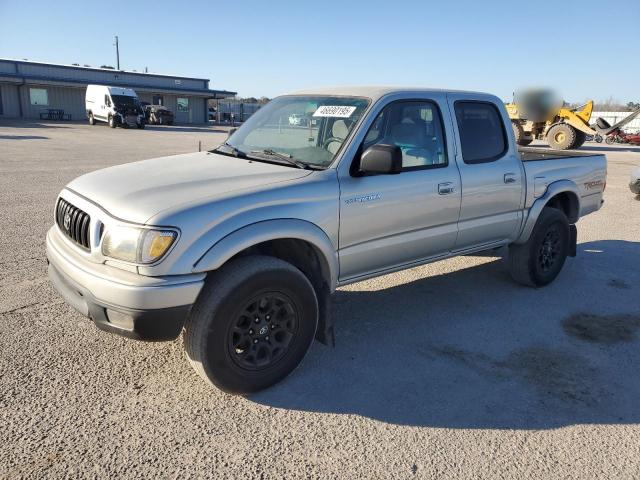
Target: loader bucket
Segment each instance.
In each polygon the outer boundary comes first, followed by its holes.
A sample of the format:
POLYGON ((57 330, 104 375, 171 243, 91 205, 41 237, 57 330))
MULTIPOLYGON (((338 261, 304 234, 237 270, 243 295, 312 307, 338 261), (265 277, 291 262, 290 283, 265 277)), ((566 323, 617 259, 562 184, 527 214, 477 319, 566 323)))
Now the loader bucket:
POLYGON ((558 117, 560 117, 564 123, 571 125, 574 128, 588 135, 595 135, 597 132, 589 126, 589 123, 593 108, 593 101, 589 101, 584 105, 575 109, 571 109, 561 108, 558 113, 558 117))

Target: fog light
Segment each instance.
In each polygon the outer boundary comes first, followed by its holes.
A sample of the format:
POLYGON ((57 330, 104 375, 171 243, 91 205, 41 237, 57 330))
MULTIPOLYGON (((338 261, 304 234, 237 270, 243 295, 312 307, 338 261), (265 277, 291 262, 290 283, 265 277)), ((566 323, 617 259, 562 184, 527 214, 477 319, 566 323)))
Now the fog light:
POLYGON ((133 330, 134 324, 133 319, 130 315, 119 312, 113 310, 107 309, 106 312, 109 323, 119 328, 129 330, 133 330))

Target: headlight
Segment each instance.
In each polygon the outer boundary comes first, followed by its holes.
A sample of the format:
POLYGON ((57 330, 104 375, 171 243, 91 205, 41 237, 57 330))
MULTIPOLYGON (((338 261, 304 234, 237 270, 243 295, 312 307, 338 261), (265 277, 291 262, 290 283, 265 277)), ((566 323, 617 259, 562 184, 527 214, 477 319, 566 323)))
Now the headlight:
POLYGON ((144 229, 140 228, 119 226, 110 228, 106 231, 102 243, 102 251, 103 255, 128 262, 146 264, 153 263, 162 257, 168 250, 176 239, 177 235, 175 231, 167 230, 144 229))

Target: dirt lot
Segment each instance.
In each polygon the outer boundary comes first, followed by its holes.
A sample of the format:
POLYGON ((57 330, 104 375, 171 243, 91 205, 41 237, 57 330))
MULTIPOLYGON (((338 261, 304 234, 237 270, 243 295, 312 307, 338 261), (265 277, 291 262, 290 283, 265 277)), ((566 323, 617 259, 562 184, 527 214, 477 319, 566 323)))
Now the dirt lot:
POLYGON ((608 154, 609 172, 604 208, 579 222, 578 257, 569 260, 555 284, 537 291, 512 284, 501 259, 490 257, 462 257, 341 288, 335 296, 336 348, 315 344, 301 367, 281 385, 251 398, 230 397, 204 384, 186 363, 180 341, 156 344, 134 342, 103 333, 61 301, 47 282, 44 242, 57 192, 74 177, 97 168, 162 155, 181 153, 214 146, 224 138, 223 130, 172 127, 114 131, 99 125, 0 124, 0 477, 70 477, 357 478, 640 478, 640 375, 640 203, 626 187, 631 168, 640 164, 640 148, 588 144, 582 148, 608 154))

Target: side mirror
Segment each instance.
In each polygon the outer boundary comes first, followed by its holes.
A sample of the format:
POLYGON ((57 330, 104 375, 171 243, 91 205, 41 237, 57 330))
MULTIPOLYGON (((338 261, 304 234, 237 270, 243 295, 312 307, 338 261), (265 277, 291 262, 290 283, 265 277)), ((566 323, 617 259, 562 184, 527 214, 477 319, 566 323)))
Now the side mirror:
POLYGON ((227 139, 228 139, 238 130, 237 126, 236 128, 231 128, 228 133, 227 139))
POLYGON ((365 150, 361 156, 360 163, 360 172, 365 174, 369 173, 374 174, 397 174, 401 172, 402 168, 402 151, 398 146, 381 144, 376 144, 365 150))

